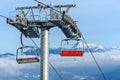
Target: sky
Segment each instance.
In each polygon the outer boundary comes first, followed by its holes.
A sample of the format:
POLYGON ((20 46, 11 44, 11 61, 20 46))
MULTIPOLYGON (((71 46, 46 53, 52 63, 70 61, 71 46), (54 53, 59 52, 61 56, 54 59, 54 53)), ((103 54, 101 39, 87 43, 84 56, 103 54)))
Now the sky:
MULTIPOLYGON (((80 30, 83 34, 87 42, 87 43, 91 43, 98 44, 105 46, 105 47, 118 46, 120 45, 120 36, 119 38, 120 30, 120 21, 120 7, 119 2, 120 4, 120 0, 42 0, 43 3, 48 4, 52 3, 55 4, 76 4, 76 8, 74 8, 70 9, 69 14, 77 23, 80 30)), ((17 48, 21 46, 19 36, 20 36, 20 32, 12 26, 6 24, 6 20, 5 19, 0 17, 0 53, 7 53, 5 52, 15 53, 17 48)), ((37 5, 37 3, 32 0, 3 0, 1 1, 0 2, 0 15, 4 15, 9 17, 10 12, 15 10, 15 7, 22 6, 33 5, 37 5)), ((49 33, 50 33, 50 46, 54 46, 55 47, 59 45, 60 47, 61 40, 64 39, 64 36, 62 32, 57 28, 53 28, 55 29, 51 29, 49 33)), ((32 42, 28 39, 26 39, 25 38, 24 43, 29 44, 27 43, 32 44, 32 42)), ((39 46, 40 42, 40 39, 35 39, 36 42, 39 46)))

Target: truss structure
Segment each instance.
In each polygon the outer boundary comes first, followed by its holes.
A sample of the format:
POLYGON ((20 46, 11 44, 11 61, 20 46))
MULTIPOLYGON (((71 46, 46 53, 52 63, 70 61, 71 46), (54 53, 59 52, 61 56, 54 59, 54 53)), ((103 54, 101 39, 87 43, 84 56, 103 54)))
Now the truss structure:
POLYGON ((37 29, 44 27, 50 28, 55 27, 59 27, 67 38, 70 38, 81 37, 81 34, 78 28, 76 23, 68 14, 68 10, 73 7, 74 7, 76 6, 72 4, 68 5, 55 5, 49 4, 51 5, 45 5, 39 4, 36 6, 31 6, 21 7, 17 7, 16 10, 17 11, 16 15, 12 15, 12 13, 10 13, 10 17, 11 18, 7 19, 7 23, 15 27, 20 31, 27 37, 34 38, 39 38, 39 30, 37 29))

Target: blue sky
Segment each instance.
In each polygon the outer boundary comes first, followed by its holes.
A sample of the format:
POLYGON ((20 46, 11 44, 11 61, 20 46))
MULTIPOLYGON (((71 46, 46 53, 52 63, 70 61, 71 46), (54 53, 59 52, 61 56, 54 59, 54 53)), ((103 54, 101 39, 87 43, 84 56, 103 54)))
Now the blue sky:
MULTIPOLYGON (((119 38, 120 28, 120 7, 120 0, 42 0, 43 3, 50 4, 50 3, 57 4, 75 4, 77 5, 76 8, 70 9, 70 15, 76 20, 80 30, 82 32, 88 43, 91 43, 100 44, 107 47, 120 45, 120 36, 119 38)), ((0 53, 11 52, 11 53, 15 53, 17 48, 20 47, 20 42, 19 37, 20 33, 18 30, 11 26, 7 24, 6 23, 5 19, 0 17, 0 53)), ((15 7, 19 6, 34 5, 38 5, 32 0, 4 0, 0 1, 0 14, 2 15, 9 16, 9 12, 15 10, 15 7)), ((58 29, 51 29, 50 32, 50 46, 60 46, 60 40, 64 38, 64 36, 62 32, 57 28, 58 29)), ((31 43, 29 39, 25 39, 25 42, 28 43, 28 41, 31 45, 31 43)), ((37 39, 36 42, 39 42, 39 39, 37 39)), ((39 46, 39 43, 38 44, 39 46)))

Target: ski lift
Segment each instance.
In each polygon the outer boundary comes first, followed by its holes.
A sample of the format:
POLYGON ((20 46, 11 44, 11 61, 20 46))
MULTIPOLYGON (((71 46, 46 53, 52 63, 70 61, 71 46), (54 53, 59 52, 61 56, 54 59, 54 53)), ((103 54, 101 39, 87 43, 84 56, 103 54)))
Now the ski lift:
POLYGON ((71 39, 67 38, 69 39, 63 39, 61 43, 62 49, 61 50, 61 54, 59 55, 64 56, 83 56, 84 50, 84 44, 82 40, 80 39, 71 39), (63 47, 63 45, 64 45, 64 46, 63 47))
POLYGON ((23 46, 17 49, 17 51, 16 51, 16 60, 18 64, 22 64, 22 63, 33 63, 33 62, 39 62, 39 57, 38 57, 38 54, 37 54, 38 52, 33 51, 37 48, 33 46, 23 46), (29 54, 31 54, 30 56, 29 54), (34 55, 33 55, 34 54, 34 55), (29 56, 28 55, 29 55, 29 56))
POLYGON ((37 51, 37 47, 33 46, 25 46, 23 43, 22 37, 22 33, 21 32, 20 40, 22 47, 18 48, 16 52, 16 60, 18 64, 27 63, 39 62, 39 54, 37 54, 41 51, 37 51), (36 50, 36 51, 35 52, 35 50, 36 50))

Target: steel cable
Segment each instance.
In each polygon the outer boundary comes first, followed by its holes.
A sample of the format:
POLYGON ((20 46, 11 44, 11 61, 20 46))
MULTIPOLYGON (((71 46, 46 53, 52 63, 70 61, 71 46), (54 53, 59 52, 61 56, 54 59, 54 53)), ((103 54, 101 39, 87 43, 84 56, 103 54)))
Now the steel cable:
POLYGON ((91 55, 95 62, 100 72, 104 79, 104 80, 108 80, 107 79, 105 75, 100 66, 92 52, 87 43, 87 42, 84 37, 82 33, 81 32, 82 36, 82 37, 88 49, 91 54, 91 55))

